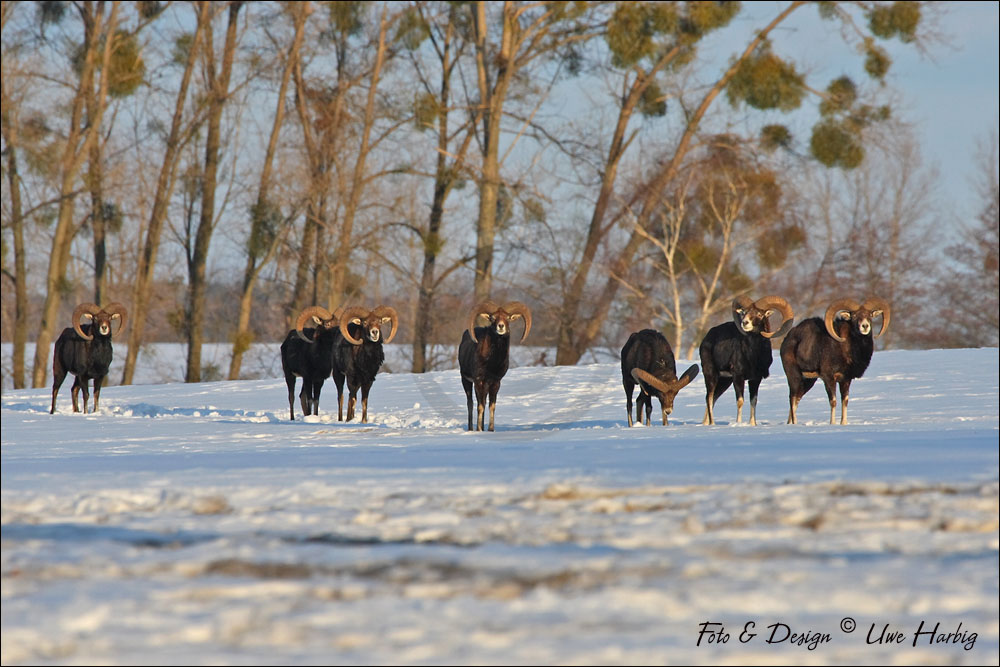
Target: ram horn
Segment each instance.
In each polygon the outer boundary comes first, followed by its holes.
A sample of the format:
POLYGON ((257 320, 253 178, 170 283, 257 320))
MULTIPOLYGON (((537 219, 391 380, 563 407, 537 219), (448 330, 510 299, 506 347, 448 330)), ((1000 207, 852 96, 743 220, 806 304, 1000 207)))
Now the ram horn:
POLYGON ((117 314, 120 316, 120 323, 117 331, 113 332, 112 337, 115 337, 123 331, 127 323, 128 316, 126 307, 122 304, 118 302, 112 302, 104 307, 103 310, 107 313, 112 315, 117 314))
POLYGON ((833 322, 835 316, 841 312, 855 312, 860 306, 854 299, 844 298, 835 301, 830 305, 826 311, 824 319, 826 330, 831 336, 840 342, 844 342, 848 339, 839 336, 834 329, 833 322))
POLYGON ((631 369, 631 377, 637 382, 641 382, 651 386, 663 393, 669 392, 669 385, 663 381, 644 370, 636 368, 631 369))
POLYGON ((389 336, 383 340, 385 344, 390 343, 396 334, 399 324, 398 315, 395 309, 391 307, 382 305, 376 308, 372 313, 375 316, 383 320, 384 321, 387 317, 391 323, 391 328, 389 336))
POLYGON ((888 302, 878 297, 867 297, 862 307, 873 312, 881 311, 882 319, 882 325, 879 332, 874 338, 880 338, 888 329, 891 318, 891 308, 888 302))
POLYGON ((671 383, 667 383, 644 370, 637 368, 631 369, 631 375, 636 382, 643 382, 657 389, 662 393, 677 393, 691 382, 697 376, 699 369, 698 365, 694 364, 686 370, 684 374, 678 379, 671 383))
POLYGON ((312 306, 304 309, 300 314, 295 323, 295 328, 296 332, 301 339, 309 343, 315 342, 316 336, 312 339, 307 338, 303 332, 303 328, 307 320, 316 317, 322 320, 330 320, 332 316, 330 312, 324 308, 319 306, 312 306))
POLYGON ((88 341, 93 339, 93 334, 87 336, 82 330, 80 324, 80 319, 84 314, 89 315, 93 318, 94 315, 98 314, 101 310, 95 303, 80 303, 74 310, 72 318, 73 324, 73 328, 80 337, 88 341))
POLYGON ((772 295, 761 298, 754 303, 755 307, 762 311, 777 310, 782 314, 782 323, 776 332, 761 332, 762 336, 769 339, 775 337, 780 337, 786 334, 791 327, 793 322, 794 314, 793 310, 786 300, 781 297, 772 295))
POLYGON ((348 325, 356 320, 358 324, 369 314, 364 307, 354 306, 343 309, 339 321, 339 328, 341 333, 345 340, 354 345, 361 345, 364 339, 356 339, 351 336, 348 329, 348 325))
POLYGON ((470 316, 467 328, 473 341, 479 343, 475 333, 476 322, 480 315, 492 316, 500 308, 494 301, 487 300, 480 303, 470 311, 470 316))
POLYGON ((520 340, 522 343, 526 338, 531 328, 532 320, 531 310, 528 306, 521 302, 514 301, 503 306, 503 310, 512 316, 519 316, 523 317, 525 326, 524 331, 520 340))

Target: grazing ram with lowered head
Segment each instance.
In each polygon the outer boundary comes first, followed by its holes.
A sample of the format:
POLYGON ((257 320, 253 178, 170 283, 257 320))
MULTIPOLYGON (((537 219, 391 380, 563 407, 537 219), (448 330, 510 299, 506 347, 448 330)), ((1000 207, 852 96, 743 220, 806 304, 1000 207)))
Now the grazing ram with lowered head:
POLYGON ((89 394, 88 381, 92 379, 94 384, 94 397, 93 412, 97 412, 101 388, 113 358, 112 337, 120 334, 127 322, 127 310, 122 304, 115 302, 101 308, 93 303, 84 303, 77 306, 72 316, 73 326, 64 329, 54 344, 52 400, 50 414, 54 413, 57 393, 68 372, 75 375, 72 391, 73 412, 79 412, 78 393, 83 390, 83 411, 86 415, 89 394), (82 318, 90 319, 90 324, 82 324, 82 318), (116 321, 119 327, 113 332, 113 325, 116 321))
POLYGON ((830 424, 834 423, 836 403, 836 388, 839 383, 841 398, 841 424, 845 424, 850 385, 853 379, 862 377, 870 362, 874 349, 872 319, 882 316, 882 326, 876 338, 882 336, 888 329, 891 317, 890 305, 882 298, 870 297, 860 304, 851 299, 839 299, 829 306, 823 319, 816 317, 805 320, 794 327, 782 343, 780 353, 789 388, 789 424, 796 424, 796 408, 803 395, 808 392, 820 377, 824 382, 830 403, 830 424))
POLYGON ((636 384, 640 384, 640 392, 636 402, 636 423, 642 423, 643 406, 645 405, 645 424, 649 426, 652 409, 652 396, 656 396, 661 404, 663 426, 668 424, 668 415, 672 412, 674 400, 678 392, 687 385, 697 376, 699 369, 697 364, 692 365, 677 379, 675 360, 671 347, 663 335, 652 329, 645 329, 630 335, 621 352, 621 364, 623 383, 627 399, 627 417, 629 426, 633 426, 632 413, 632 393, 636 384))
POLYGON ((399 324, 398 315, 393 308, 382 305, 370 311, 361 307, 348 307, 342 313, 334 347, 333 376, 338 391, 338 421, 343 421, 343 387, 346 379, 349 394, 347 421, 353 420, 358 389, 362 391, 362 423, 367 423, 367 406, 370 389, 384 360, 383 342, 381 327, 388 323, 392 326, 384 343, 390 343, 396 334, 399 324))
POLYGON ((488 299, 472 309, 467 329, 463 334, 459 349, 459 362, 463 387, 467 396, 468 418, 468 430, 484 430, 485 408, 488 398, 490 415, 488 431, 494 431, 494 417, 497 394, 502 380, 509 367, 510 324, 517 319, 524 319, 524 330, 520 340, 525 340, 531 328, 531 310, 521 302, 510 302, 501 307, 488 299), (473 388, 476 395, 478 413, 475 429, 473 425, 473 388), (489 319, 489 326, 477 328, 476 323, 481 318, 489 319))
POLYGON ((702 341, 699 349, 706 389, 706 412, 702 423, 708 425, 715 424, 714 404, 730 385, 734 386, 737 402, 737 423, 741 423, 744 400, 744 382, 749 385, 750 413, 750 425, 756 425, 756 407, 759 387, 763 379, 768 377, 773 358, 771 344, 771 339, 785 334, 791 328, 794 312, 786 300, 777 296, 768 296, 755 301, 743 295, 732 303, 732 321, 711 328, 702 341), (776 312, 780 313, 783 322, 777 330, 772 332, 769 317, 776 312))
POLYGON ((330 376, 333 365, 333 351, 338 329, 339 309, 332 314, 324 308, 317 306, 304 308, 296 320, 294 329, 290 330, 280 347, 282 367, 288 391, 288 398, 290 410, 290 419, 294 421, 294 390, 297 377, 301 377, 303 381, 300 397, 301 406, 304 416, 317 415, 320 395, 325 379, 330 376), (312 326, 306 327, 307 321, 312 326))

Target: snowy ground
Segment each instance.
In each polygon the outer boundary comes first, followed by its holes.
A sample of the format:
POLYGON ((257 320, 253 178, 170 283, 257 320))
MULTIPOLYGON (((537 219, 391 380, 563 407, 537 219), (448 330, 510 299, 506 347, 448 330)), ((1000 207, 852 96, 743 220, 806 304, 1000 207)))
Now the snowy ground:
POLYGON ((72 415, 67 381, 54 416, 48 414, 50 390, 4 391, 2 405, 2 664, 475 663, 479 664, 854 663, 997 664, 1000 639, 998 612, 998 350, 877 351, 867 375, 853 384, 848 427, 829 426, 825 393, 818 386, 802 400, 798 426, 786 426, 787 389, 778 360, 762 387, 758 427, 737 426, 731 392, 717 406, 718 427, 700 426, 705 402, 701 377, 679 395, 670 426, 626 428, 620 371, 615 364, 512 369, 499 394, 496 434, 466 433, 464 395, 456 372, 381 375, 372 390, 369 425, 337 423, 335 387, 326 383, 319 416, 289 422, 284 380, 107 387, 98 415, 72 415), (698 630, 705 621, 723 624, 729 641, 716 644, 698 630), (926 633, 936 626, 944 643, 930 643, 926 633))

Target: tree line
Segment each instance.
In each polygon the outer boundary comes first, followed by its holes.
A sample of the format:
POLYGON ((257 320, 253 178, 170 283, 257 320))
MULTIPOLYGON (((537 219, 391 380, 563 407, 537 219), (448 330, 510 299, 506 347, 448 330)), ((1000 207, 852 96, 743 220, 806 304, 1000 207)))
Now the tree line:
POLYGON ((734 295, 781 293, 802 316, 820 311, 833 297, 878 294, 894 305, 893 346, 997 345, 997 137, 983 143, 980 215, 971 220, 944 221, 963 231, 946 237, 935 203, 935 172, 922 164, 912 129, 892 111, 887 77, 896 51, 926 47, 935 19, 927 4, 915 2, 787 2, 765 8, 733 2, 77 2, 2 3, 3 339, 14 343, 10 373, 16 387, 45 385, 51 345, 76 303, 120 301, 130 308, 122 383, 130 383, 144 343, 174 339, 187 344, 186 381, 201 381, 203 342, 223 339, 233 344, 228 378, 240 378, 243 355, 254 341, 279 341, 303 307, 387 303, 397 306, 414 373, 443 366, 434 344, 452 344, 469 305, 487 298, 527 301, 535 312, 537 340, 556 349, 555 364, 575 364, 591 347, 619 347, 623 334, 649 325, 664 331, 679 355, 691 353, 706 330, 726 317, 734 295), (789 42, 785 28, 809 23, 840 35, 857 68, 830 81, 818 80, 789 42), (29 337, 37 344, 30 368, 24 354, 29 337), (939 316, 942 300, 951 308, 947 323, 939 316))

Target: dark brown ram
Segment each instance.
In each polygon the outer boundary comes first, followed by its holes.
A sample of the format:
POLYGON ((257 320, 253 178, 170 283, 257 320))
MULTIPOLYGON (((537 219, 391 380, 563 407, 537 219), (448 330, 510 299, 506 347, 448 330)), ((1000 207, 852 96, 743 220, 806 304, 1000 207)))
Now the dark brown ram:
POLYGON ((391 343, 400 325, 397 313, 393 308, 382 305, 370 311, 360 307, 348 307, 342 312, 333 350, 333 376, 338 392, 338 420, 343 422, 343 388, 346 381, 349 394, 347 421, 354 419, 357 392, 360 388, 362 395, 362 423, 367 423, 367 406, 370 389, 384 360, 383 342, 381 328, 387 323, 391 325, 390 332, 384 343, 391 343))
POLYGON ((874 347, 872 331, 874 318, 882 316, 882 326, 876 338, 881 337, 888 329, 891 317, 890 305, 879 297, 869 297, 862 305, 851 299, 839 299, 829 306, 823 318, 814 317, 801 322, 793 328, 782 343, 780 353, 789 388, 789 424, 796 424, 796 408, 803 395, 811 389, 817 379, 823 379, 830 403, 830 424, 834 423, 836 403, 836 388, 839 383, 841 398, 841 424, 845 424, 851 380, 862 377, 870 362, 874 347))
POLYGON ((652 409, 652 395, 660 400, 663 425, 667 425, 677 393, 686 386, 697 376, 699 369, 697 364, 691 365, 680 378, 677 377, 675 361, 672 349, 665 337, 654 329, 647 329, 631 334, 621 351, 621 366, 624 389, 627 397, 627 418, 629 427, 633 426, 632 413, 632 394, 636 384, 640 384, 640 392, 636 402, 636 423, 642 423, 643 408, 645 405, 645 424, 649 426, 652 409))
POLYGON ((304 309, 297 318, 294 329, 290 330, 280 348, 282 367, 288 391, 290 419, 294 421, 294 390, 297 377, 301 377, 303 382, 299 398, 304 416, 318 415, 319 400, 323 384, 330 375, 333 367, 333 350, 337 338, 340 309, 332 314, 323 307, 313 306, 304 309))
POLYGON ((52 400, 50 414, 54 413, 58 391, 68 372, 76 375, 72 390, 73 412, 79 412, 78 393, 83 390, 83 412, 86 413, 89 395, 88 381, 92 379, 94 386, 94 397, 93 412, 97 412, 101 387, 113 360, 112 337, 117 336, 124 328, 127 322, 127 310, 122 304, 115 302, 101 308, 93 303, 81 303, 75 309, 73 315, 73 326, 64 329, 54 344, 52 400), (87 324, 82 324, 83 317, 91 321, 87 324), (119 327, 113 332, 113 325, 116 321, 119 327))
POLYGON ((524 330, 520 340, 525 340, 531 328, 531 310, 521 302, 510 302, 501 307, 488 299, 471 310, 467 329, 463 334, 459 349, 459 362, 463 387, 467 396, 468 418, 468 430, 484 430, 485 408, 488 399, 490 416, 488 431, 494 431, 494 416, 497 396, 501 382, 509 367, 510 324, 519 319, 524 319, 524 330), (475 428, 473 418, 473 388, 476 395, 478 413, 475 428), (477 328, 476 323, 481 318, 489 319, 489 326, 477 328))
POLYGON ((737 402, 737 423, 741 423, 743 406, 744 382, 749 385, 750 413, 750 425, 756 425, 756 407, 759 387, 763 379, 768 377, 773 358, 771 344, 771 339, 785 334, 791 328, 794 312, 786 300, 777 296, 767 296, 755 301, 745 296, 735 299, 732 305, 732 321, 711 328, 702 341, 699 348, 706 388, 706 411, 702 424, 715 424, 714 405, 730 385, 734 386, 737 402), (780 313, 783 322, 777 330, 772 332, 769 317, 776 312, 780 313))

